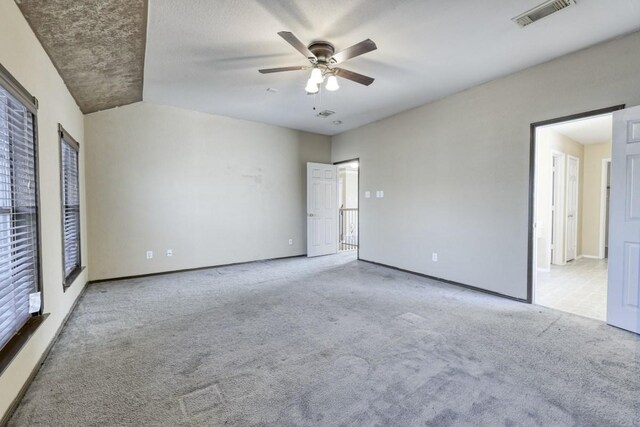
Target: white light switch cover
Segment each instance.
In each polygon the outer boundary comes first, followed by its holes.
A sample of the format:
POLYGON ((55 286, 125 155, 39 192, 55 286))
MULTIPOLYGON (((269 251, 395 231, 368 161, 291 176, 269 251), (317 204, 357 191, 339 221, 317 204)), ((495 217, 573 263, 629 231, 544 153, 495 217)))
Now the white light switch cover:
POLYGON ((369 191, 365 191, 364 196, 366 198, 370 198, 371 196, 371 192, 369 191))

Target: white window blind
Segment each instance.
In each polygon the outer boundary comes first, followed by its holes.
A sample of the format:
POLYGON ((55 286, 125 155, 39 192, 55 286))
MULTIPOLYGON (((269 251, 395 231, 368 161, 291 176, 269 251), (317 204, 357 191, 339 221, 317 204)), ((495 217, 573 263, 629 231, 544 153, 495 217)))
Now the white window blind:
POLYGON ((80 255, 80 214, 78 156, 79 145, 61 127, 61 153, 63 224, 64 258, 65 285, 71 285, 68 281, 73 280, 73 276, 78 273, 81 266, 80 255))
POLYGON ((36 159, 34 131, 34 113, 0 84, 0 348, 4 347, 31 317, 30 294, 36 293, 39 287, 38 254, 38 245, 36 173, 36 159))

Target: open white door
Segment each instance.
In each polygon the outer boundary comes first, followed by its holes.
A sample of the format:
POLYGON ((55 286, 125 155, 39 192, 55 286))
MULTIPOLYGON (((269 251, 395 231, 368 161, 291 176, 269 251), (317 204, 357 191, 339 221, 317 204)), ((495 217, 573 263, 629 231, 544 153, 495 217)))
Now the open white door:
POLYGON ((311 257, 337 253, 338 218, 337 197, 337 166, 328 164, 307 163, 307 256, 311 257))
POLYGON ((613 113, 613 133, 610 204, 609 268, 607 323, 640 334, 640 106, 613 113))
POLYGON ((579 171, 579 159, 569 155, 567 158, 567 188, 566 211, 566 221, 565 262, 574 261, 577 256, 577 217, 578 213, 579 171))

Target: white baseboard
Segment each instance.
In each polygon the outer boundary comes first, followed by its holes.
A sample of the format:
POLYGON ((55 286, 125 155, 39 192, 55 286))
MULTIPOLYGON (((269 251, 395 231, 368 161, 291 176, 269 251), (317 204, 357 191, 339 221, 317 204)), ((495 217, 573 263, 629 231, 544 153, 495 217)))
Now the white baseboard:
POLYGON ((581 255, 580 257, 588 259, 604 259, 600 257, 599 256, 587 255, 581 255))

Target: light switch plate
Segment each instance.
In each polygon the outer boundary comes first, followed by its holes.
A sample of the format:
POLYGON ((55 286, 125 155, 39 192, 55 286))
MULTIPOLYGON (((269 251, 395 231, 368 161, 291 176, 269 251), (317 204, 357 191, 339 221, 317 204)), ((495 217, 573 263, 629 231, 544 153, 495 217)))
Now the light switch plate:
POLYGON ((365 191, 364 193, 364 197, 366 198, 370 198, 371 196, 371 192, 369 191, 365 191))

